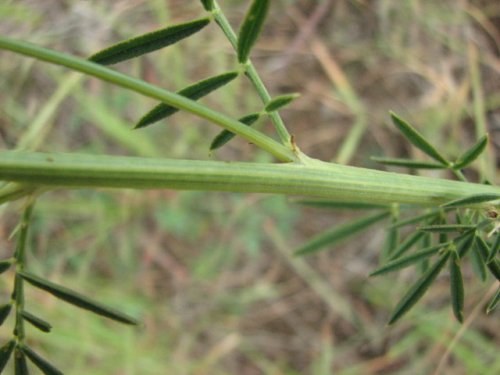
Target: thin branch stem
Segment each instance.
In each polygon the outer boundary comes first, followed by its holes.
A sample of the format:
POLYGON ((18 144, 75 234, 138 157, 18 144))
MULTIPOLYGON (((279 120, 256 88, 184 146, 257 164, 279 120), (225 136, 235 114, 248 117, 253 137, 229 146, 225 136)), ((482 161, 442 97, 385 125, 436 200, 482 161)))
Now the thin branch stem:
MULTIPOLYGON (((264 104, 267 104, 271 99, 271 97, 251 60, 250 59, 244 64, 245 74, 250 80, 258 94, 264 104)), ((216 22, 219 26, 234 49, 237 50, 237 36, 232 27, 219 6, 215 0, 214 3, 214 9, 212 13, 216 22)), ((286 128, 282 119, 277 111, 269 113, 269 116, 283 145, 287 146, 288 148, 293 149, 291 142, 291 136, 286 128)))
POLYGON ((142 80, 128 76, 119 72, 80 58, 45 48, 22 41, 0 36, 0 49, 4 49, 66 67, 106 81, 158 100, 203 118, 245 138, 252 143, 265 150, 280 160, 286 162, 297 161, 297 157, 293 151, 264 134, 249 127, 232 118, 185 97, 150 84, 142 80))

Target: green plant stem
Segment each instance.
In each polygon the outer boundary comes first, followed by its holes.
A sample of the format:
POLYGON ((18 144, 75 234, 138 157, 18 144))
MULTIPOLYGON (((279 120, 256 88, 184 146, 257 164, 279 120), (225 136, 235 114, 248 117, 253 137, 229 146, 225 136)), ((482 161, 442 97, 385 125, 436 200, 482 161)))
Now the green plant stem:
MULTIPOLYGON (((251 60, 249 58, 244 66, 245 70, 245 74, 250 80, 262 101, 266 105, 271 99, 271 97, 251 60)), ((214 2, 214 9, 212 13, 216 22, 219 26, 232 46, 234 50, 237 50, 237 36, 232 27, 219 6, 215 0, 214 2)), ((292 150, 291 137, 282 120, 278 112, 274 111, 269 114, 271 120, 282 143, 292 150)))
POLYGON ((280 160, 285 162, 296 161, 297 157, 293 151, 260 132, 253 129, 228 116, 213 110, 201 104, 182 96, 150 84, 142 80, 131 77, 116 71, 83 59, 48 49, 22 41, 0 36, 0 48, 66 67, 106 81, 158 100, 188 112, 212 122, 234 133, 238 134, 259 147, 267 151, 280 160))
POLYGON ((19 343, 23 343, 25 335, 24 326, 24 320, 22 316, 22 313, 24 309, 24 290, 23 279, 18 274, 18 272, 23 271, 25 267, 25 261, 26 245, 28 236, 29 226, 34 204, 34 198, 28 198, 28 200, 21 219, 19 237, 16 250, 14 257, 16 262, 16 273, 14 283, 14 289, 12 294, 12 298, 15 303, 15 320, 14 335, 19 343))
MULTIPOLYGON (((310 159, 304 164, 298 163, 274 164, 160 159, 95 155, 44 153, 8 151, 0 153, 0 180, 43 186, 81 188, 85 187, 150 189, 161 188, 189 190, 247 192, 313 196, 340 200, 375 203, 403 203, 421 206, 436 206, 457 199, 476 194, 500 194, 500 189, 494 186, 469 183, 393 173, 327 163, 310 159)), ((472 207, 486 207, 486 204, 477 204, 472 207)))

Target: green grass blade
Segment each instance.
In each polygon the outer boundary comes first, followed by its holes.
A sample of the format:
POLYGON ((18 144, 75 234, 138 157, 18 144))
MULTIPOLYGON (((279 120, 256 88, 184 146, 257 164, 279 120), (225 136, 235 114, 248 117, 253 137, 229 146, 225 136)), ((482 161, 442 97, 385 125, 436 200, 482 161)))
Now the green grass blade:
POLYGON ((214 0, 201 0, 201 2, 206 11, 212 11, 214 8, 214 0))
MULTIPOLYGON (((227 84, 238 76, 238 72, 234 71, 233 71, 211 77, 195 83, 177 92, 177 94, 190 99, 195 100, 199 99, 227 84)), ((168 117, 179 111, 179 109, 173 106, 164 103, 160 103, 142 117, 135 126, 136 129, 145 127, 168 117)))
POLYGON ((495 294, 489 303, 486 309, 486 313, 489 314, 495 309, 500 301, 500 287, 499 287, 496 292, 495 294))
POLYGON ((338 201, 322 199, 297 199, 292 202, 302 205, 316 208, 335 209, 361 210, 382 209, 390 209, 390 204, 380 204, 360 202, 338 201))
POLYGON ((108 318, 122 323, 134 325, 138 324, 137 320, 121 312, 104 305, 65 287, 56 284, 32 274, 25 272, 19 272, 18 274, 25 280, 34 286, 43 290, 66 302, 108 318))
POLYGON ((239 32, 237 43, 237 49, 238 61, 241 63, 246 63, 249 57, 252 48, 258 38, 261 31, 269 8, 270 2, 269 0, 254 0, 252 4, 247 12, 239 32))
POLYGON ((463 322, 464 298, 464 291, 463 280, 460 265, 460 258, 457 252, 453 251, 449 264, 450 266, 450 285, 452 308, 455 316, 457 320, 461 323, 463 322))
POLYGON ((14 355, 15 360, 15 364, 14 368, 15 372, 15 375, 28 375, 29 373, 25 354, 24 353, 19 347, 16 347, 14 355))
MULTIPOLYGON (((218 149, 230 141, 236 134, 227 130, 223 130, 214 138, 210 146, 210 151, 218 149)), ((250 126, 256 122, 260 117, 260 113, 255 113, 244 116, 238 120, 238 121, 248 126, 250 126)))
POLYGON ((453 164, 453 169, 461 169, 465 167, 471 163, 483 152, 486 147, 488 143, 488 135, 485 135, 479 139, 472 147, 461 155, 457 159, 453 164))
POLYGON ((436 278, 446 263, 451 253, 448 251, 440 257, 440 259, 424 273, 421 277, 407 292, 396 307, 389 321, 389 325, 393 324, 412 308, 425 293, 429 287, 436 278))
POLYGON ((396 158, 378 157, 371 157, 370 159, 380 164, 396 166, 401 167, 405 167, 415 169, 443 169, 447 167, 443 165, 433 162, 429 162, 416 160, 396 158))
POLYGON ((477 227, 475 225, 457 224, 438 224, 434 225, 427 225, 418 227, 419 231, 423 231, 435 233, 449 233, 458 232, 463 233, 470 230, 474 229, 477 227))
POLYGON ((267 103, 265 107, 265 111, 268 113, 276 111, 287 105, 300 96, 301 95, 297 93, 293 93, 291 94, 286 94, 278 96, 272 99, 267 103))
POLYGON ((493 201, 500 200, 500 195, 496 194, 476 194, 471 196, 451 201, 440 206, 443 207, 450 208, 465 207, 474 206, 472 205, 493 201))
POLYGON ((52 328, 51 324, 40 318, 32 314, 25 310, 24 309, 21 313, 22 318, 37 328, 41 331, 46 333, 50 332, 52 328))
POLYGON ((210 23, 210 18, 203 18, 197 20, 172 26, 144 34, 121 42, 111 46, 96 53, 89 57, 89 61, 104 65, 110 65, 149 53, 175 43, 199 31, 210 23))
POLYGON ((442 248, 450 244, 451 242, 448 243, 440 244, 423 249, 420 250, 412 254, 402 257, 396 259, 391 261, 372 272, 369 276, 376 276, 402 269, 423 260, 428 258, 437 253, 442 248))
POLYGON ((23 345, 21 349, 26 356, 34 364, 46 375, 61 375, 64 373, 59 370, 53 365, 39 355, 26 345, 23 345))
POLYGON ((3 371, 9 360, 15 347, 15 340, 10 340, 10 341, 3 345, 0 349, 0 373, 3 373, 3 371))
POLYGON ((12 303, 8 303, 1 306, 0 307, 0 325, 1 327, 9 315, 11 311, 12 307, 12 303))
POLYGON ((329 231, 326 231, 318 235, 295 251, 293 255, 300 256, 313 253, 321 250, 327 246, 332 246, 366 229, 377 222, 389 216, 390 212, 386 211, 386 212, 379 213, 350 221, 336 227, 329 231))
POLYGON ((11 266, 13 262, 13 259, 8 259, 10 260, 6 260, 0 261, 0 274, 1 274, 7 271, 11 266))
POLYGON ((447 167, 449 166, 449 162, 415 129, 408 123, 399 117, 395 113, 391 112, 390 113, 391 118, 394 124, 414 146, 415 146, 431 157, 439 162, 443 165, 447 167))

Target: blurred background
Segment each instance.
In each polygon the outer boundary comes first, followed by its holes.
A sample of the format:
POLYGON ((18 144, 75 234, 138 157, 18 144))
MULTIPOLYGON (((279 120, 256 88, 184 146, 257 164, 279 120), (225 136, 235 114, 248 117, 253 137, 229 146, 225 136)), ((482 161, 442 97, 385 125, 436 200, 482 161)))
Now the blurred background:
MULTIPOLYGON (((30 241, 29 270, 138 316, 145 324, 136 329, 109 322, 27 287, 28 309, 55 325, 48 335, 29 328, 29 344, 68 374, 275 374, 498 374, 498 312, 488 317, 484 314, 485 295, 491 294, 491 279, 483 284, 465 267, 466 295, 465 324, 456 323, 449 307, 449 279, 445 271, 422 301, 394 327, 386 326, 392 308, 416 276, 413 270, 372 279, 367 274, 376 267, 386 233, 382 226, 326 252, 304 258, 291 257, 293 250, 317 233, 365 213, 302 208, 285 197, 266 195, 167 191, 59 190, 43 195, 37 202, 30 241)), ((272 95, 299 91, 303 96, 280 113, 301 150, 313 157, 359 166, 381 168, 368 158, 373 155, 395 157, 422 157, 388 124, 388 109, 409 120, 447 156, 457 156, 487 130, 493 139, 485 157, 466 172, 470 180, 477 181, 480 173, 495 181, 500 127, 500 6, 496 0, 322 0, 274 0, 262 36, 251 57, 272 95)), ((156 102, 56 66, 0 51, 0 148, 152 157, 272 162, 272 158, 239 138, 210 155, 208 148, 219 128, 183 112, 145 130, 132 130, 133 125, 156 102)), ((1 0, 0 5, 0 33, 83 57, 115 42, 171 24, 184 22, 205 15, 199 1, 163 0, 1 0)), ((215 23, 202 32, 169 48, 114 66, 118 70, 174 91, 203 78, 237 68, 234 52, 215 23)), ((262 104, 243 76, 201 101, 236 118, 261 109, 262 104)), ((8 238, 17 223, 22 205, 21 201, 0 208, 0 257, 10 257, 16 244, 8 238)), ((236 30, 241 21, 249 1, 219 1, 236 30)), ((0 298, 8 301, 14 274, 6 273, 0 280, 0 298)), ((12 316, 0 330, 2 343, 10 337, 12 316)), ((264 120, 259 128, 272 135, 272 126, 264 120)))

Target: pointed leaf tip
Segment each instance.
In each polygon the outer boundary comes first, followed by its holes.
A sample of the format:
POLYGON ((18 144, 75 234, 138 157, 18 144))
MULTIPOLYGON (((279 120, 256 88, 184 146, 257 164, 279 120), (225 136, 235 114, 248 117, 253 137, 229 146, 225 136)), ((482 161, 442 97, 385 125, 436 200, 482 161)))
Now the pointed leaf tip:
POLYGON ((500 301, 500 287, 499 287, 496 292, 495 294, 489 303, 486 309, 486 313, 489 314, 494 310, 495 310, 497 306, 500 301))
POLYGON ((277 96, 269 101, 266 105, 264 110, 268 113, 275 111, 287 105, 300 96, 301 95, 297 93, 293 93, 291 94, 285 94, 277 96))
MULTIPOLYGON (((203 97, 234 80, 239 74, 237 71, 231 71, 226 73, 225 73, 199 81, 178 91, 177 94, 193 100, 199 99, 203 97)), ((170 116, 179 111, 179 109, 170 105, 164 103, 160 103, 142 117, 136 125, 134 129, 142 128, 157 122, 170 116)))
MULTIPOLYGON (((230 141, 236 134, 227 130, 223 130, 214 138, 210 146, 210 151, 218 149, 230 141)), ((260 117, 260 113, 254 113, 245 116, 237 120, 248 126, 250 126, 256 122, 260 117)))
POLYGON ((211 22, 209 18, 203 18, 189 22, 172 26, 141 35, 118 43, 96 53, 89 57, 89 61, 104 65, 110 65, 149 53, 175 43, 199 31, 211 22))
POLYGON ((407 122, 399 117, 393 112, 391 110, 390 115, 393 123, 413 145, 421 150, 431 157, 439 162, 448 168, 449 162, 414 128, 407 122))
POLYGON ((93 300, 74 291, 27 272, 17 272, 21 277, 32 285, 47 292, 64 301, 97 314, 122 323, 133 325, 137 325, 139 321, 121 312, 93 300))
POLYGON ((0 373, 2 373, 10 358, 15 347, 15 340, 10 340, 10 341, 3 345, 0 349, 0 373))
POLYGON ((43 332, 47 333, 51 331, 52 327, 51 324, 40 318, 32 314, 25 310, 23 310, 21 314, 24 320, 25 320, 43 332))
POLYGON ((0 326, 3 325, 4 321, 6 320, 10 313, 12 308, 12 305, 13 304, 10 303, 0 306, 0 326))
POLYGON ((436 278, 448 260, 450 253, 446 251, 437 262, 424 273, 421 277, 407 292, 396 307, 389 321, 389 325, 393 324, 412 308, 420 299, 425 293, 429 287, 436 278))
POLYGON ((500 194, 478 194, 451 201, 440 206, 443 207, 467 207, 467 206, 480 204, 497 200, 500 200, 500 194))
POLYGON ((24 344, 21 349, 25 355, 29 358, 29 360, 39 368, 44 374, 49 375, 63 375, 63 372, 59 370, 53 365, 30 348, 24 344))
POLYGON ((483 152, 486 147, 488 143, 488 136, 487 134, 482 137, 469 149, 460 156, 456 160, 453 165, 453 169, 461 169, 465 167, 471 163, 483 152))
POLYGON ((237 44, 237 49, 238 61, 241 63, 246 63, 250 54, 252 48, 259 36, 269 8, 270 2, 269 0, 254 0, 252 4, 247 12, 239 32, 237 44))

